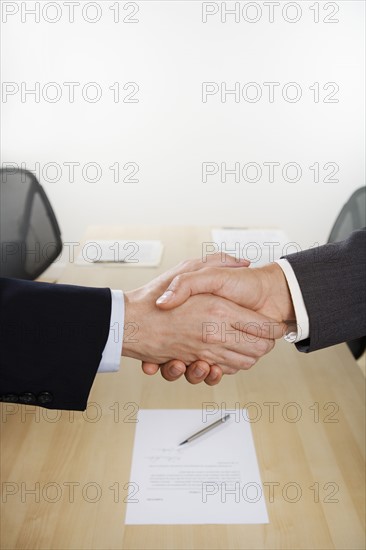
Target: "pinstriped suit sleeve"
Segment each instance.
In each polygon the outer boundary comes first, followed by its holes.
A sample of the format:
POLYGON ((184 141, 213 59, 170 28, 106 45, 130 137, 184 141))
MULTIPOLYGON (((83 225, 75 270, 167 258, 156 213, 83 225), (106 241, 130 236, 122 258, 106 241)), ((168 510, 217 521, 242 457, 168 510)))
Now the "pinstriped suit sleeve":
POLYGON ((299 283, 309 318, 309 338, 296 344, 300 351, 309 352, 361 337, 366 335, 366 228, 358 231, 353 232, 347 240, 337 243, 333 243, 286 256, 292 267, 299 283))

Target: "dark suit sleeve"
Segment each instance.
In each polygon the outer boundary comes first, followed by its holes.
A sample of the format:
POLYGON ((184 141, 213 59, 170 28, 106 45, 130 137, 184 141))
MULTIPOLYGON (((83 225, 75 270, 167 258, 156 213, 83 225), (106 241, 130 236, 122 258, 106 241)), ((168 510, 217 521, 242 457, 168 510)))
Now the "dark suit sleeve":
POLYGON ((0 278, 0 400, 4 401, 38 405, 55 409, 69 409, 82 410, 86 408, 88 396, 108 337, 111 311, 111 294, 109 289, 83 287, 68 285, 49 284, 11 279, 0 278))
POLYGON ((333 243, 286 256, 292 267, 299 283, 308 315, 310 329, 309 338, 296 344, 299 350, 308 352, 361 337, 366 335, 366 229, 355 231, 347 240, 337 243, 333 243))

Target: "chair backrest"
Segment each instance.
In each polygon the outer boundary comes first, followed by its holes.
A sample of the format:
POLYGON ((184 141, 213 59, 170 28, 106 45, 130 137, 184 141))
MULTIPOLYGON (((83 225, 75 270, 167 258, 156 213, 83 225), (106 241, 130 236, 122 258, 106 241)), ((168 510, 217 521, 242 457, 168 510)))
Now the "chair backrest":
POLYGON ((61 233, 54 213, 50 203, 42 187, 30 171, 9 168, 0 170, 0 276, 34 280, 58 257, 62 249, 61 233))
POLYGON ((328 242, 338 242, 348 238, 353 231, 366 227, 366 187, 361 187, 353 193, 342 209, 336 220, 329 237, 328 242))
MULTIPOLYGON (((361 187, 354 192, 343 207, 334 224, 329 237, 328 242, 338 242, 348 238, 353 231, 366 227, 366 187, 361 187)), ((364 353, 366 346, 366 336, 347 342, 348 346, 356 360, 364 353)))

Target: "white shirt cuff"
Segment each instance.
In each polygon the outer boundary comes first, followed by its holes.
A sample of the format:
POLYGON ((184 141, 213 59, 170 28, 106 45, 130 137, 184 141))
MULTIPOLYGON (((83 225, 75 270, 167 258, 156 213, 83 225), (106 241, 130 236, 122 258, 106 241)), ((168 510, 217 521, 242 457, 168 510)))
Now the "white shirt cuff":
POLYGON ((119 370, 122 350, 124 323, 124 301, 123 292, 120 290, 111 290, 111 311, 109 335, 103 352, 101 361, 97 372, 115 372, 119 370))
POLYGON ((280 259, 275 261, 281 268, 286 278, 290 292, 295 312, 297 329, 296 331, 292 330, 284 336, 285 340, 292 343, 296 343, 309 337, 309 319, 300 287, 295 274, 290 263, 285 259, 280 259))

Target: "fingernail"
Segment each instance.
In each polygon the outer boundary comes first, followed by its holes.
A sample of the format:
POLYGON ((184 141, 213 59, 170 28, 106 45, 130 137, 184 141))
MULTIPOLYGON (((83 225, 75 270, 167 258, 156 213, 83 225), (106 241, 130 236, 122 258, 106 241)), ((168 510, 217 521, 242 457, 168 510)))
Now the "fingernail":
POLYGON ((194 370, 194 372, 195 376, 199 377, 199 378, 203 376, 205 373, 206 372, 202 369, 198 367, 194 370))
POLYGON ((173 295, 173 291, 170 291, 168 290, 156 300, 156 303, 159 304, 168 302, 172 297, 173 295))
POLYGON ((169 373, 173 376, 177 376, 182 374, 181 370, 176 367, 172 367, 169 369, 169 373))

